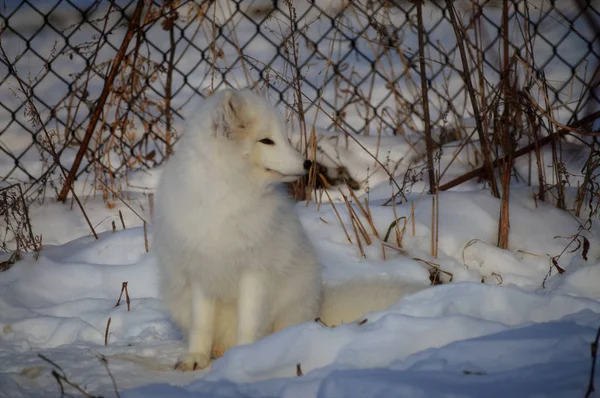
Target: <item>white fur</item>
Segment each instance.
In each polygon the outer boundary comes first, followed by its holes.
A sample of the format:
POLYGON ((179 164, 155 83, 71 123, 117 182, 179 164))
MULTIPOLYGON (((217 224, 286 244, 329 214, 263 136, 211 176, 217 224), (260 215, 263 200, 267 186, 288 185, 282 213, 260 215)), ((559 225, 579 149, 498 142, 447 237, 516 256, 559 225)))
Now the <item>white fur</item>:
POLYGON ((358 282, 331 289, 331 293, 323 296, 320 267, 292 203, 277 184, 283 181, 292 181, 305 174, 304 157, 293 148, 286 137, 283 123, 279 115, 264 98, 248 90, 239 91, 225 90, 211 96, 188 125, 186 132, 164 170, 157 191, 154 232, 154 249, 162 272, 161 285, 165 303, 170 315, 183 331, 188 341, 188 352, 181 356, 176 366, 183 370, 201 368, 210 364, 211 352, 218 355, 232 346, 251 343, 266 335, 292 325, 313 320, 321 316, 326 323, 334 324, 355 319, 367 310, 383 309, 398 300, 407 290, 399 284, 363 283, 358 282), (265 139, 273 140, 273 145, 258 142, 265 139), (374 291, 387 291, 384 295, 372 295, 374 291), (325 300, 321 315, 322 296, 325 300))

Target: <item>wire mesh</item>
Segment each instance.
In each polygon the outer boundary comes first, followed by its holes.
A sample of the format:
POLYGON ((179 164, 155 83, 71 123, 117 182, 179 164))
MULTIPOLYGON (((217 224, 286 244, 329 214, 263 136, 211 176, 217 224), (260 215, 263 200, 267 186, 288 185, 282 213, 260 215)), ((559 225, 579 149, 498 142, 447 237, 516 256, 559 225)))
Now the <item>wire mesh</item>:
MULTIPOLYGON (((109 94, 77 175, 79 181, 90 181, 89 187, 110 186, 130 170, 153 168, 163 161, 184 129, 184 120, 207 94, 224 87, 265 86, 273 102, 287 108, 291 126, 299 126, 299 118, 327 130, 344 131, 350 134, 416 136, 423 128, 414 1, 346 1, 342 0, 250 1, 245 0, 156 2, 143 0, 144 11, 109 94)), ((0 40, 5 56, 0 58, 0 177, 8 183, 25 182, 27 193, 44 195, 48 187, 57 191, 72 163, 100 97, 109 70, 129 26, 136 1, 27 1, 3 1, 0 14, 0 40)), ((514 83, 523 92, 546 97, 558 121, 566 122, 598 108, 597 77, 595 73, 600 61, 595 25, 600 17, 596 0, 510 1, 509 27, 510 46, 520 77, 514 83), (544 93, 535 82, 543 79, 551 84, 544 93)), ((460 58, 445 1, 425 2, 425 48, 432 126, 442 129, 452 124, 465 123, 473 116, 461 74, 460 58)), ((492 93, 502 77, 501 56, 501 1, 455 1, 473 63, 471 78, 482 93, 492 93)))

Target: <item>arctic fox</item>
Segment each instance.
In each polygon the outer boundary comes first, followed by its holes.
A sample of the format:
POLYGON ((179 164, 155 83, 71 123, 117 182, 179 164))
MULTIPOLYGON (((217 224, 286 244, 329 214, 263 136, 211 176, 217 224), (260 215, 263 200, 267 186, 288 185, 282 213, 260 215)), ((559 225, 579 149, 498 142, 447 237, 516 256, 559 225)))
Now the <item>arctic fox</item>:
POLYGON ((282 118, 264 97, 249 90, 228 90, 214 93, 191 120, 173 155, 164 168, 157 190, 154 232, 154 249, 161 271, 161 288, 167 310, 186 336, 188 348, 175 365, 179 370, 194 370, 209 366, 211 358, 234 346, 252 343, 270 333, 320 317, 328 326, 351 321, 368 311, 385 309, 405 294, 425 287, 393 281, 354 281, 335 288, 323 288, 320 265, 296 214, 293 204, 279 183, 293 181, 303 176, 312 165, 288 142, 282 118))

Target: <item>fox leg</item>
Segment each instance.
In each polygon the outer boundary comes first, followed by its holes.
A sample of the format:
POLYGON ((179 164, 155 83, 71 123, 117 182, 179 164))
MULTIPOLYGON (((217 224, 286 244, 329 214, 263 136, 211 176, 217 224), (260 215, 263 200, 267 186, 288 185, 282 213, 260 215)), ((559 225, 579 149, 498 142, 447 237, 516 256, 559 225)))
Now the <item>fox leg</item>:
POLYGON ((184 371, 200 369, 207 367, 210 363, 215 319, 215 309, 216 303, 214 298, 207 296, 199 284, 191 281, 191 318, 192 316, 190 327, 188 334, 188 351, 181 355, 175 366, 176 369, 184 371))
POLYGON ((271 297, 270 291, 272 282, 267 273, 256 272, 250 271, 243 274, 240 279, 239 284, 239 293, 237 305, 238 325, 236 343, 238 345, 251 344, 264 336, 272 329, 272 321, 270 313, 271 309, 271 304, 269 301, 271 297))

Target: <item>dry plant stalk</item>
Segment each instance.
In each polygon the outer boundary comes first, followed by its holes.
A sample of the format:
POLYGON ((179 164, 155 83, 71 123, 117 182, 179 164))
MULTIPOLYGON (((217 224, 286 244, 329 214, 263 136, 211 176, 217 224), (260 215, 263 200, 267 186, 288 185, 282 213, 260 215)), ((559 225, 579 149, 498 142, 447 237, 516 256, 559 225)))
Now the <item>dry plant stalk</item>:
POLYGON ((485 244, 485 242, 479 239, 475 238, 476 239, 472 239, 466 243, 462 250, 462 255, 463 265, 467 268, 469 268, 467 264, 466 263, 465 255, 465 251, 470 247, 477 243, 481 243, 485 244))
MULTIPOLYGON (((371 245, 372 241, 367 232, 362 222, 346 196, 340 188, 339 191, 343 198, 348 208, 349 214, 354 224, 355 223, 364 240, 367 245, 371 245)), ((360 203, 359 201, 359 206, 361 206, 360 203)))
POLYGON ((435 194, 437 191, 437 184, 435 179, 433 155, 434 153, 433 140, 431 134, 431 124, 429 110, 428 88, 425 64, 425 51, 424 38, 423 15, 422 10, 423 4, 423 0, 416 0, 416 4, 418 28, 419 63, 422 95, 421 101, 422 101, 424 125, 425 125, 425 135, 427 158, 427 166, 429 178, 430 194, 435 194))
POLYGON ((127 229, 126 228, 126 226, 124 220, 123 215, 120 209, 118 212, 119 216, 122 226, 123 230, 127 229))
POLYGON ((126 34, 114 60, 110 71, 105 81, 105 83, 91 118, 82 141, 71 168, 66 178, 62 189, 57 198, 60 201, 65 202, 68 194, 72 187, 74 181, 77 173, 95 129, 96 125, 100 118, 102 111, 120 67, 125 56, 126 51, 133 36, 135 28, 139 26, 139 22, 144 6, 144 0, 138 0, 138 1, 126 34))
POLYGON ((144 240, 146 254, 147 253, 149 252, 149 244, 147 232, 147 223, 144 219, 143 224, 144 240))
POLYGON ((355 234, 355 236, 357 243, 361 256, 362 257, 366 258, 366 255, 364 251, 357 227, 356 223, 351 207, 346 198, 345 197, 345 202, 348 208, 348 212, 350 217, 352 226, 355 234))
POLYGON ((20 251, 30 252, 31 251, 38 252, 41 248, 41 236, 34 236, 29 213, 29 208, 23 194, 20 184, 14 184, 0 190, 0 215, 3 219, 4 223, 0 232, 0 251, 9 252, 13 251, 14 259, 10 259, 0 265, 0 270, 6 270, 15 262, 20 258, 20 251), (16 246, 14 250, 8 246, 8 239, 14 240, 16 246))
POLYGON ((415 219, 415 205, 414 201, 411 201, 411 227, 412 236, 415 236, 416 232, 415 219))
POLYGON ((452 25, 455 33, 457 45, 461 58, 463 70, 460 73, 469 95, 476 123, 484 159, 484 168, 486 176, 490 184, 492 195, 497 198, 500 196, 495 177, 494 170, 492 163, 492 157, 488 139, 484 133, 482 118, 479 108, 475 91, 471 81, 467 57, 463 42, 465 37, 464 28, 460 27, 456 16, 456 12, 452 0, 446 0, 447 9, 449 13, 452 25))
MULTIPOLYGON (((389 226, 387 231, 383 240, 383 242, 387 243, 392 230, 393 229, 395 230, 396 240, 397 245, 401 248, 402 246, 402 241, 404 233, 406 229, 407 221, 406 217, 402 216, 395 219, 389 226), (399 230, 398 223, 401 219, 405 222, 404 223, 402 231, 399 230)), ((395 215, 396 218, 397 214, 393 214, 395 215)))
MULTIPOLYGON (((551 147, 553 166, 553 176, 556 180, 557 201, 556 205, 558 208, 566 211, 566 203, 563 179, 563 173, 560 171, 563 170, 561 156, 562 158, 562 150, 556 146, 560 146, 560 140, 551 140, 551 147)), ((554 120, 552 107, 548 98, 548 86, 545 78, 543 81, 543 87, 545 95, 544 97, 546 101, 546 110, 550 120, 554 120)), ((551 136, 554 136, 554 124, 550 122, 549 127, 551 136)))
POLYGON ((436 196, 432 196, 431 199, 432 199, 431 204, 432 204, 431 213, 431 255, 433 258, 437 258, 436 247, 435 243, 436 241, 436 196))
MULTIPOLYGON (((289 60, 289 56, 291 52, 292 61, 290 66, 293 71, 292 84, 300 132, 300 141, 304 150, 304 155, 306 156, 310 147, 303 102, 302 101, 303 94, 302 89, 302 72, 300 68, 299 53, 299 45, 297 42, 297 15, 292 0, 285 0, 284 2, 287 7, 288 18, 290 33, 288 37, 283 44, 284 50, 288 56, 285 60, 289 60)), ((304 185, 304 180, 302 179, 292 184, 295 194, 298 195, 297 199, 303 199, 302 195, 306 195, 306 198, 310 198, 310 193, 312 190, 310 184, 304 185)), ((317 172, 316 165, 313 165, 309 173, 309 182, 313 182, 313 188, 316 181, 316 176, 317 172)), ((317 140, 313 128, 311 131, 311 141, 317 140)), ((313 145, 313 150, 316 150, 316 145, 313 145)))
POLYGON ((580 187, 578 187, 576 201, 576 206, 575 215, 580 218, 581 211, 584 201, 589 193, 589 199, 587 207, 589 211, 588 215, 588 219, 591 219, 591 217, 594 213, 598 214, 598 206, 600 206, 600 195, 597 194, 600 189, 600 183, 597 182, 598 170, 600 170, 600 151, 596 143, 592 143, 590 150, 590 154, 586 162, 583 170, 584 174, 584 180, 580 187), (596 199, 596 209, 594 210, 592 205, 594 196, 596 199))
POLYGON ((493 276, 497 279, 498 285, 502 285, 503 283, 503 279, 502 275, 499 274, 495 272, 493 272, 492 271, 491 276, 493 276))
MULTIPOLYGON (((24 83, 10 62, 9 58, 4 49, 0 39, 0 52, 11 73, 17 81, 19 87, 25 98, 24 104, 32 122, 35 125, 40 125, 48 144, 48 148, 52 156, 55 163, 66 178, 66 173, 60 164, 60 159, 53 142, 50 134, 41 118, 40 114, 30 95, 28 90, 26 90, 24 83)), ((71 190, 74 199, 77 203, 92 233, 96 240, 99 238, 87 214, 83 205, 76 194, 71 184, 67 188, 67 193, 71 190)))
POLYGON ((85 397, 88 398, 100 398, 102 397, 92 395, 76 383, 69 380, 64 371, 59 365, 45 356, 38 353, 38 357, 44 361, 50 364, 53 368, 51 374, 56 380, 61 392, 61 397, 68 396, 65 391, 65 384, 73 388, 85 397))
POLYGON ((594 382, 595 371, 597 359, 598 346, 600 338, 600 328, 599 326, 594 340, 591 344, 591 354, 592 362, 590 372, 590 378, 588 384, 587 390, 586 391, 585 398, 590 398, 593 392, 595 391, 594 382))
POLYGON ((440 220, 439 213, 440 215, 439 207, 440 201, 439 194, 439 190, 436 190, 436 200, 435 221, 435 257, 436 259, 438 255, 439 241, 439 218, 440 220))
POLYGON ((449 282, 452 282, 453 278, 453 274, 447 271, 442 270, 440 265, 436 263, 419 258, 414 257, 413 260, 420 262, 430 267, 430 274, 432 278, 432 284, 440 284, 441 282, 439 279, 439 274, 441 273, 446 275, 449 276, 449 282))
POLYGON ((391 224, 389 230, 388 228, 388 233, 386 233, 386 238, 383 240, 387 242, 387 239, 391 230, 392 224, 395 231, 395 236, 398 247, 402 247, 402 239, 400 231, 397 222, 403 217, 398 217, 395 200, 392 203, 392 208, 394 216, 394 222, 391 224))
POLYGON ((382 246, 385 247, 392 249, 396 251, 405 256, 408 256, 408 252, 402 248, 396 247, 387 243, 382 243, 382 246))
MULTIPOLYGON (((338 211, 329 194, 326 189, 324 191, 328 199, 343 229, 347 239, 350 244, 354 244, 353 243, 340 216, 338 211)), ((324 178, 320 176, 323 180, 324 181, 326 182, 324 178)))
POLYGON ((121 299, 124 291, 126 296, 127 311, 130 312, 130 298, 128 292, 128 282, 126 281, 122 282, 122 286, 118 300, 114 307, 116 307, 120 306, 121 299))
POLYGON ((148 195, 149 209, 150 215, 150 219, 151 221, 154 217, 154 207, 155 203, 154 198, 154 193, 149 193, 148 195))
POLYGON ((108 375, 111 380, 113 387, 113 391, 115 395, 116 398, 120 398, 120 393, 118 392, 118 388, 116 382, 116 381, 108 365, 108 361, 107 359, 104 355, 97 353, 96 356, 101 364, 103 365, 108 375))
POLYGON ((104 343, 106 347, 108 344, 108 340, 109 330, 112 318, 110 317, 109 316, 105 330, 104 339, 104 343))
POLYGON ((346 184, 349 192, 353 200, 357 205, 363 214, 370 226, 372 232, 375 237, 379 238, 378 232, 374 224, 370 211, 367 198, 365 198, 365 207, 363 207, 360 201, 349 184, 346 184))
POLYGON ((172 120, 173 120, 171 104, 172 96, 172 81, 174 66, 174 60, 177 42, 175 40, 174 28, 179 15, 174 8, 174 1, 167 1, 165 5, 167 6, 169 13, 165 20, 163 22, 163 29, 168 30, 170 47, 167 71, 167 79, 165 87, 165 98, 166 132, 165 140, 166 148, 166 156, 168 157, 172 151, 172 120))
MULTIPOLYGON (((562 129, 556 132, 552 136, 547 136, 534 143, 528 145, 519 149, 513 153, 513 159, 516 159, 532 151, 534 151, 537 146, 541 147, 550 143, 555 139, 567 135, 577 128, 592 123, 600 118, 600 110, 584 117, 579 120, 574 122, 569 125, 569 129, 562 129)), ((484 165, 440 186, 439 190, 444 191, 450 189, 474 178, 485 174, 486 170, 484 165)), ((492 167, 496 167, 508 160, 506 156, 496 160, 492 163, 492 167)))
POLYGON ((502 121, 503 127, 501 140, 504 151, 506 160, 503 165, 501 180, 502 187, 500 217, 498 227, 498 247, 504 249, 508 249, 509 232, 510 225, 509 212, 509 200, 510 192, 511 172, 514 160, 513 157, 512 140, 510 130, 511 125, 510 120, 511 99, 509 50, 508 27, 508 0, 503 0, 502 22, 504 67, 503 72, 504 106, 502 121))
MULTIPOLYGON (((143 222, 147 222, 128 202, 128 201, 123 198, 120 194, 116 192, 102 180, 98 180, 105 188, 107 190, 112 193, 115 198, 116 198, 122 203, 143 222)), ((154 194, 150 193, 148 196, 150 211, 152 216, 154 205, 154 194)), ((122 225, 123 229, 127 229, 126 228, 122 212, 120 209, 118 212, 122 225)))
MULTIPOLYGON (((381 239, 380 238, 379 234, 374 224, 370 207, 368 197, 364 197, 364 207, 360 205, 361 210, 364 214, 371 228, 374 235, 377 239, 381 239)), ((382 241, 381 243, 381 248, 382 260, 386 260, 385 248, 382 241)), ((359 199, 355 195, 352 189, 348 187, 355 201, 360 204, 359 199)))

